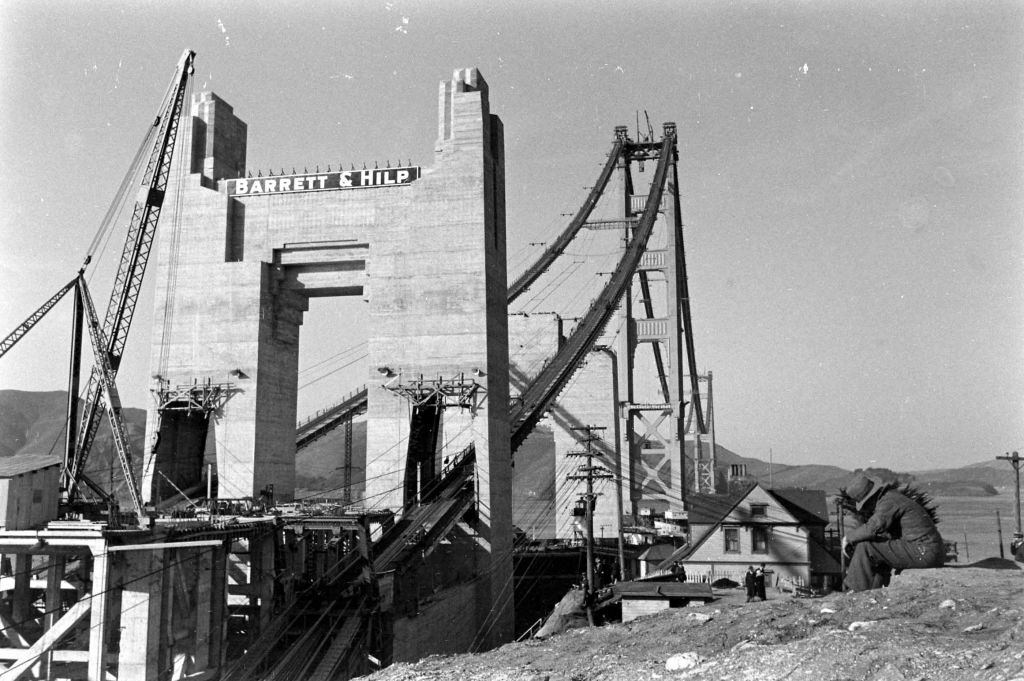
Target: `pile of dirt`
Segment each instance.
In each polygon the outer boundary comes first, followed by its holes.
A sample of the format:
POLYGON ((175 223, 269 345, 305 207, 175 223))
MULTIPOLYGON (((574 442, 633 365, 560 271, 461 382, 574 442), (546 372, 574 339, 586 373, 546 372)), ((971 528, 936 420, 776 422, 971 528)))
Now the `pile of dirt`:
POLYGON ((376 681, 425 681, 454 678, 463 681, 567 681, 659 679, 756 680, 783 679, 902 681, 981 679, 993 681, 1024 681, 1024 567, 1011 561, 990 559, 970 566, 906 572, 894 578, 891 588, 876 591, 838 594, 807 600, 779 595, 764 602, 743 603, 731 593, 710 604, 668 611, 625 624, 575 629, 547 639, 510 644, 482 655, 431 656, 415 664, 396 664, 370 677, 376 681))

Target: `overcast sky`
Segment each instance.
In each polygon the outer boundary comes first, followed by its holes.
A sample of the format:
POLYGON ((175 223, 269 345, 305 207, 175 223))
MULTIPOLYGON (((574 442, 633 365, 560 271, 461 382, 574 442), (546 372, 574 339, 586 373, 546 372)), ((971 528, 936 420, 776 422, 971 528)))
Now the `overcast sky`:
MULTIPOLYGON (((477 65, 490 84, 492 108, 505 122, 509 253, 550 237, 578 207, 601 167, 616 124, 634 125, 638 111, 679 124, 680 171, 698 365, 715 373, 716 428, 720 443, 742 454, 784 462, 922 469, 981 461, 1024 446, 1024 241, 1021 186, 1024 29, 1019 3, 881 2, 408 3, 404 2, 91 3, 5 0, 0 8, 0 333, 6 334, 75 273, 185 47, 197 51, 195 88, 217 91, 248 124, 250 169, 401 159, 429 167, 436 133, 436 85, 456 68, 477 65)), ((65 303, 0 362, 0 389, 64 389, 69 303, 65 303)), ((152 309, 148 293, 141 304, 119 381, 126 405, 144 407, 152 309)), ((338 352, 305 343, 304 366, 338 352)), ((96 275, 94 296, 105 301, 110 282, 96 275)), ((311 339, 333 325, 307 323, 311 339)), ((358 313, 358 302, 348 301, 334 311, 358 313)))

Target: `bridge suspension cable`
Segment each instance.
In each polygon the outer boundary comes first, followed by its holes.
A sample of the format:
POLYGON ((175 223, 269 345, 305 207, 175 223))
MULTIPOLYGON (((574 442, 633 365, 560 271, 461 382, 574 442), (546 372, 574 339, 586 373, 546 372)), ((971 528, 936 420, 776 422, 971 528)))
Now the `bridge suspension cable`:
MULTIPOLYGON (((674 166, 675 148, 675 129, 666 133, 660 149, 658 164, 642 216, 625 252, 601 294, 596 298, 572 335, 522 394, 519 403, 514 406, 510 415, 512 451, 517 450, 580 364, 613 314, 617 304, 626 290, 639 263, 656 221, 670 165, 674 166)), ((622 141, 617 141, 615 149, 620 154, 623 148, 622 141)), ((606 168, 614 167, 616 159, 610 159, 606 168)), ((585 204, 578 216, 586 210, 585 204)))
POLYGON ((508 302, 512 303, 539 277, 543 274, 568 245, 587 221, 603 192, 622 152, 624 142, 617 138, 597 182, 591 190, 587 198, 566 229, 544 252, 538 260, 512 283, 508 289, 508 302))

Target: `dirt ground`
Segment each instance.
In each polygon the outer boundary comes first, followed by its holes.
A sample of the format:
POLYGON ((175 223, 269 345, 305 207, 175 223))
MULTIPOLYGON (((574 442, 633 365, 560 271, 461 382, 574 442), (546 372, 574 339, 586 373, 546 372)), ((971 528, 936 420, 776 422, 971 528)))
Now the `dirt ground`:
POLYGON ((807 599, 769 593, 769 601, 746 604, 736 591, 715 592, 722 597, 711 604, 672 610, 624 624, 571 630, 547 639, 509 644, 485 654, 429 657, 417 663, 394 665, 370 677, 375 681, 424 681, 448 679, 463 681, 606 681, 650 679, 676 679, 750 681, 782 679, 824 681, 906 681, 980 679, 991 681, 1024 681, 1024 564, 989 558, 972 565, 903 572, 888 589, 807 599))

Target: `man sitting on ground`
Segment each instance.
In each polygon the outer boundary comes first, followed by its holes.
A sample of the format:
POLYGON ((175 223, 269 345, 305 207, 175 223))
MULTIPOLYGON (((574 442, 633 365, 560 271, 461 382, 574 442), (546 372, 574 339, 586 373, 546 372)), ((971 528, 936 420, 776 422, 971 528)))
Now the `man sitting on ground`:
POLYGON ((894 485, 887 485, 877 478, 858 475, 845 490, 846 495, 855 503, 857 511, 864 516, 870 516, 866 522, 845 535, 842 548, 847 555, 852 555, 845 580, 846 590, 860 591, 888 586, 892 569, 940 567, 944 561, 944 543, 929 512, 919 503, 897 490, 894 485))

